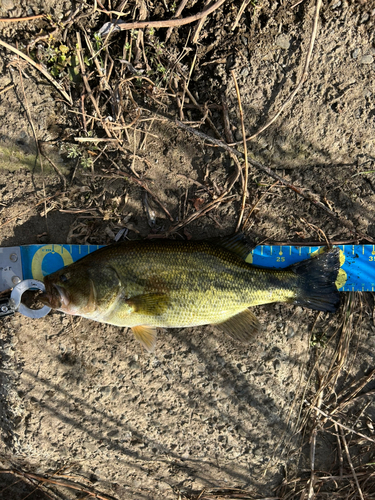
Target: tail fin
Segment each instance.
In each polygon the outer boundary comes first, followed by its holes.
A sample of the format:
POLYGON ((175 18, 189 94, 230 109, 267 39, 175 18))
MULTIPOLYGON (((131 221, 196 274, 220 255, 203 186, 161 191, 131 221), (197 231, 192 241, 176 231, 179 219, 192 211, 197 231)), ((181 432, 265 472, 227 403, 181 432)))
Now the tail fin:
POLYGON ((300 277, 297 296, 293 303, 302 306, 321 311, 335 312, 339 306, 340 296, 335 283, 336 281, 340 265, 339 254, 339 249, 335 248, 324 253, 305 261, 294 264, 288 269, 300 277))

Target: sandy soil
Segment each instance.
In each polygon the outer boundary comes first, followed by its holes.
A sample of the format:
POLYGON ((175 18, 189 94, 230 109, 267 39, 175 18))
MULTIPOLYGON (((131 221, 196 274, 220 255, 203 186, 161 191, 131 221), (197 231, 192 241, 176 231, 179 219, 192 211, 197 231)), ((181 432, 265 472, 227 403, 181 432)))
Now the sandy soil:
MULTIPOLYGON (((53 313, 37 321, 17 314, 0 322, 0 451, 4 468, 16 467, 42 474, 58 472, 115 499, 196 498, 203 489, 244 488, 250 498, 273 496, 280 485, 309 471, 309 432, 299 432, 301 402, 315 393, 320 378, 332 368, 338 332, 347 332, 346 314, 350 311, 350 347, 338 379, 329 389, 337 391, 374 370, 375 333, 372 294, 356 295, 334 317, 287 305, 272 305, 256 308, 265 329, 250 347, 236 344, 213 327, 160 331, 155 355, 147 355, 127 330, 53 313)), ((120 227, 127 227, 129 239, 162 233, 195 210, 196 206, 217 196, 234 170, 233 160, 226 153, 164 121, 152 121, 144 150, 140 146, 143 134, 132 134, 115 159, 123 172, 139 174, 173 217, 173 223, 152 196, 148 196, 149 212, 145 208, 145 192, 140 186, 120 178, 98 179, 68 154, 79 124, 56 90, 26 63, 17 68, 14 55, 2 48, 0 63, 0 90, 15 85, 0 95, 0 240, 2 247, 35 243, 110 243, 120 227), (68 180, 68 190, 45 158, 42 175, 35 157, 35 142, 29 115, 46 154, 56 163, 68 180), (88 209, 88 199, 95 200, 95 213, 84 212, 84 219, 65 210, 88 209), (40 200, 52 196, 46 207, 40 200), (150 211, 156 215, 153 224, 149 219, 150 211)), ((375 77, 374 2, 327 1, 320 14, 320 24, 308 78, 291 105, 271 127, 247 144, 252 157, 275 169, 289 181, 316 194, 333 211, 349 221, 364 235, 375 239, 375 113, 374 109, 375 77)), ((253 134, 277 112, 300 78, 310 38, 315 2, 273 2, 266 0, 249 3, 235 31, 231 29, 242 2, 227 2, 211 16, 202 29, 198 45, 183 59, 188 73, 196 56, 189 87, 200 105, 211 104, 211 119, 224 136, 222 101, 227 104, 234 141, 241 139, 238 105, 230 70, 238 77, 247 134, 253 134)), ((313 205, 282 186, 272 186, 273 180, 251 167, 245 215, 260 200, 244 230, 253 241, 318 241, 324 232, 333 241, 352 240, 356 235, 313 205)), ((182 237, 202 238, 229 234, 235 230, 240 208, 241 182, 236 182, 232 198, 180 231, 182 237)), ((45 12, 57 21, 76 8, 68 1, 2 1, 0 14, 6 18, 45 12)), ((3 24, 1 39, 15 46, 17 40, 25 45, 53 29, 43 21, 3 24)), ((334 473, 338 466, 335 437, 325 432, 317 447, 316 469, 334 473)), ((350 424, 357 420, 357 430, 370 432, 367 423, 375 419, 375 404, 365 397, 346 409, 350 424)), ((0 498, 19 500, 33 490, 10 475, 0 474, 0 498)), ((164 50, 182 51, 190 29, 188 25, 175 30, 164 50)), ((80 20, 92 35, 108 18, 98 12, 80 20)), ((203 114, 187 108, 185 120, 200 121, 203 114)), ((158 110, 179 117, 175 101, 158 110)), ((151 13, 156 18, 172 16, 160 6, 151 13)), ((62 498, 81 498, 72 490, 64 490, 62 498)), ((34 491, 28 499, 47 498, 42 491, 34 491)), ((78 85, 74 110, 80 110, 78 85)), ((370 448, 366 457, 370 461, 375 451, 370 448)), ((200 130, 213 135, 206 124, 200 130)), ((113 36, 123 42, 123 33, 113 36)))

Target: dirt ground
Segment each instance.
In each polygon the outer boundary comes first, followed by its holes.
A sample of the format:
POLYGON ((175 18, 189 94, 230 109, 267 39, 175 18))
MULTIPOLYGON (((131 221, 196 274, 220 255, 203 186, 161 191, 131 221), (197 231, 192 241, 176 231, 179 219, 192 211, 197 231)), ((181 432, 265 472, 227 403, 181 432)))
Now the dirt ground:
MULTIPOLYGON (((351 460, 360 478, 375 474, 374 400, 366 392, 373 390, 375 335, 373 294, 343 294, 340 312, 334 316, 283 304, 266 305, 255 310, 265 328, 252 345, 239 345, 211 326, 159 332, 155 355, 146 354, 128 330, 54 313, 36 321, 17 314, 0 320, 0 463, 7 474, 0 470, 0 499, 84 498, 91 491, 107 499, 254 498, 306 498, 311 470, 311 438, 317 430, 313 499, 353 492, 351 498, 361 498, 352 474, 351 460), (318 405, 328 414, 338 407, 336 419, 370 439, 346 431, 350 456, 337 445, 338 427, 317 417, 308 404, 318 405), (19 477, 20 471, 80 485, 81 491, 19 477), (332 474, 337 481, 318 479, 332 474), (363 383, 357 394, 350 392, 363 383)), ((110 17, 103 10, 128 12, 124 19, 171 19, 176 5, 169 2, 106 2, 94 12, 94 5, 56 0, 0 1, 1 18, 48 14, 49 18, 1 24, 0 40, 20 49, 48 71, 71 94, 72 104, 36 69, 2 46, 0 52, 0 246, 12 246, 36 243, 111 243, 122 228, 129 239, 161 236, 200 239, 227 235, 235 231, 240 211, 243 187, 240 176, 225 201, 176 231, 175 226, 224 192, 233 178, 235 163, 227 152, 177 126, 175 117, 211 137, 216 136, 207 115, 225 142, 242 141, 240 113, 232 72, 238 80, 247 137, 255 133, 278 111, 300 80, 311 37, 316 1, 250 0, 236 25, 242 2, 227 0, 207 18, 195 44, 192 40, 197 22, 175 28, 167 41, 165 27, 145 36, 146 53, 137 53, 139 31, 131 36, 127 30, 112 34, 109 42, 113 63, 111 94, 90 58, 85 35, 95 45, 95 34, 110 17), (82 79, 70 81, 67 74, 80 65, 57 64, 55 55, 77 46, 76 33, 80 31, 89 81, 103 117, 101 122, 82 79), (103 142, 76 142, 75 137, 111 139, 103 142), (133 72, 144 77, 139 87, 131 80, 133 72), (131 65, 120 61, 132 51, 131 65), (43 155, 37 158, 36 137, 43 155), (230 125, 224 126, 225 108, 230 125), (119 133, 113 122, 123 126, 119 133)), ((323 4, 308 77, 293 101, 270 127, 248 142, 249 155, 322 202, 333 212, 353 224, 354 231, 251 165, 243 230, 254 243, 325 241, 372 243, 375 236, 375 2, 335 0, 323 4)), ((201 12, 203 2, 188 2, 182 17, 201 12)), ((375 498, 371 481, 361 485, 364 499, 375 498)), ((109 68, 111 59, 103 55, 101 62, 109 68)))

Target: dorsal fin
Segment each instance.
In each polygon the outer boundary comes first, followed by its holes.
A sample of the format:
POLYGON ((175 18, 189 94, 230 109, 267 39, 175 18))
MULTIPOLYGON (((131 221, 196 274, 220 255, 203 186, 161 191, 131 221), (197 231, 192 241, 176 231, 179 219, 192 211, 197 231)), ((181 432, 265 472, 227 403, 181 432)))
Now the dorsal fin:
POLYGON ((254 247, 246 238, 243 233, 238 233, 233 235, 232 235, 221 238, 215 239, 215 243, 226 249, 231 252, 236 254, 245 261, 248 255, 254 247))

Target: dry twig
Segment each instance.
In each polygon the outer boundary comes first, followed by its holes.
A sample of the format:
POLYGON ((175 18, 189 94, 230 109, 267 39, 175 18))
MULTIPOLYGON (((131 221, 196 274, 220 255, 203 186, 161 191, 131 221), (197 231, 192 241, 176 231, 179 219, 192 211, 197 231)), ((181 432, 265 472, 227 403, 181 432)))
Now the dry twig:
POLYGON ((105 496, 95 491, 92 491, 78 484, 71 481, 55 479, 47 478, 43 476, 36 474, 22 471, 14 469, 1 469, 0 473, 7 474, 12 474, 19 477, 40 482, 40 483, 45 484, 47 483, 75 490, 85 494, 88 497, 96 498, 100 500, 112 500, 111 497, 105 496))
POLYGON ((137 184, 150 194, 151 196, 167 215, 171 222, 175 221, 167 209, 162 203, 156 195, 151 191, 146 183, 136 177, 130 175, 122 171, 110 157, 104 152, 103 152, 106 157, 112 164, 116 168, 116 172, 109 175, 108 172, 96 174, 86 174, 91 177, 93 175, 97 177, 110 178, 124 178, 128 180, 137 184))
POLYGON ((97 114, 101 121, 102 126, 106 133, 108 137, 112 138, 113 136, 102 117, 99 107, 95 99, 92 91, 86 74, 86 70, 82 55, 83 51, 82 50, 82 46, 80 34, 78 31, 76 34, 78 46, 77 54, 81 70, 82 77, 87 93, 91 100, 97 114))
POLYGON ((247 7, 250 2, 250 0, 243 0, 243 1, 238 13, 231 29, 233 31, 235 30, 243 13, 247 7))
MULTIPOLYGON (((213 12, 221 6, 226 0, 219 0, 210 7, 197 14, 185 18, 179 19, 174 19, 159 21, 143 21, 131 23, 117 23, 117 29, 126 30, 138 29, 147 28, 156 28, 175 27, 184 25, 189 24, 202 18, 207 16, 213 12)), ((115 11, 111 12, 117 15, 123 15, 123 13, 115 11)))
MULTIPOLYGON (((47 156, 39 145, 39 150, 40 152, 47 160, 51 165, 54 169, 58 175, 59 175, 63 182, 64 192, 66 189, 67 185, 67 181, 65 176, 61 171, 57 165, 47 156)), ((40 144, 40 141, 37 142, 40 144)))
MULTIPOLYGON (((200 32, 203 26, 207 16, 205 16, 200 19, 195 28, 194 33, 192 40, 192 43, 196 44, 197 43, 199 38, 200 32)), ((211 2, 211 0, 206 0, 205 5, 206 8, 211 2)))
MULTIPOLYGON (((310 464, 311 470, 310 479, 308 483, 308 495, 307 500, 313 500, 314 496, 314 488, 316 480, 315 469, 315 465, 316 443, 318 431, 318 419, 316 413, 316 419, 314 427, 312 431, 311 437, 310 450, 310 464)), ((321 392, 317 405, 319 409, 323 401, 323 392, 321 392)))
POLYGON ((43 199, 31 207, 12 217, 4 222, 5 223, 0 224, 0 228, 1 228, 7 225, 22 215, 26 214, 27 213, 35 208, 40 205, 43 204, 59 195, 63 194, 59 191, 53 195, 43 199))
POLYGON ((342 427, 339 428, 339 429, 341 437, 344 447, 348 462, 355 481, 361 500, 365 500, 360 486, 358 480, 351 458, 349 451, 349 450, 345 436, 342 427))
POLYGON ((0 39, 0 44, 4 47, 13 52, 25 60, 44 75, 55 87, 62 95, 67 101, 71 106, 73 103, 71 98, 68 94, 62 87, 50 74, 41 64, 35 62, 28 56, 16 48, 1 40, 0 39))
MULTIPOLYGON (((28 101, 26 95, 23 80, 22 72, 20 67, 18 64, 18 68, 20 79, 20 83, 24 98, 24 104, 29 122, 32 129, 33 134, 37 152, 35 160, 35 165, 39 156, 41 168, 42 177, 43 193, 45 199, 46 197, 46 191, 44 175, 43 162, 42 162, 40 146, 36 131, 32 117, 28 101)), ((47 227, 48 227, 47 220, 47 212, 46 201, 45 203, 45 210, 44 210, 47 227)), ((64 184, 64 189, 66 186, 64 184)))
POLYGON ((9 85, 6 87, 0 90, 0 95, 7 92, 9 90, 10 90, 16 86, 14 84, 10 84, 12 85, 9 85))
POLYGON ((243 116, 243 112, 240 94, 238 84, 235 75, 234 71, 232 69, 232 77, 234 81, 237 97, 239 107, 241 124, 243 141, 244 149, 245 171, 245 175, 243 191, 240 214, 238 222, 236 228, 236 232, 238 231, 241 225, 242 220, 245 208, 246 199, 248 186, 248 162, 247 147, 246 138, 245 140, 246 135, 243 116))
MULTIPOLYGON (((189 0, 182 0, 180 4, 175 13, 174 18, 176 18, 176 19, 180 16, 188 1, 189 0)), ((167 30, 165 42, 166 41, 167 42, 171 35, 173 30, 173 27, 171 27, 167 30)))
MULTIPOLYGON (((368 441, 375 443, 375 439, 373 439, 345 425, 335 419, 333 419, 330 415, 316 407, 317 406, 312 406, 313 410, 314 409, 328 419, 339 426, 339 427, 344 429, 357 435, 358 435, 368 441)), ((311 406, 309 402, 307 400, 303 401, 309 406, 311 406)))
POLYGON ((279 184, 279 181, 276 181, 276 182, 272 184, 268 190, 264 193, 262 195, 254 204, 250 210, 244 222, 242 227, 245 228, 247 223, 251 216, 254 211, 257 207, 270 193, 273 188, 279 184))
POLYGON ((6 18, 0 18, 0 22, 20 22, 33 20, 43 18, 46 16, 43 14, 38 14, 40 15, 35 15, 22 17, 6 18))

